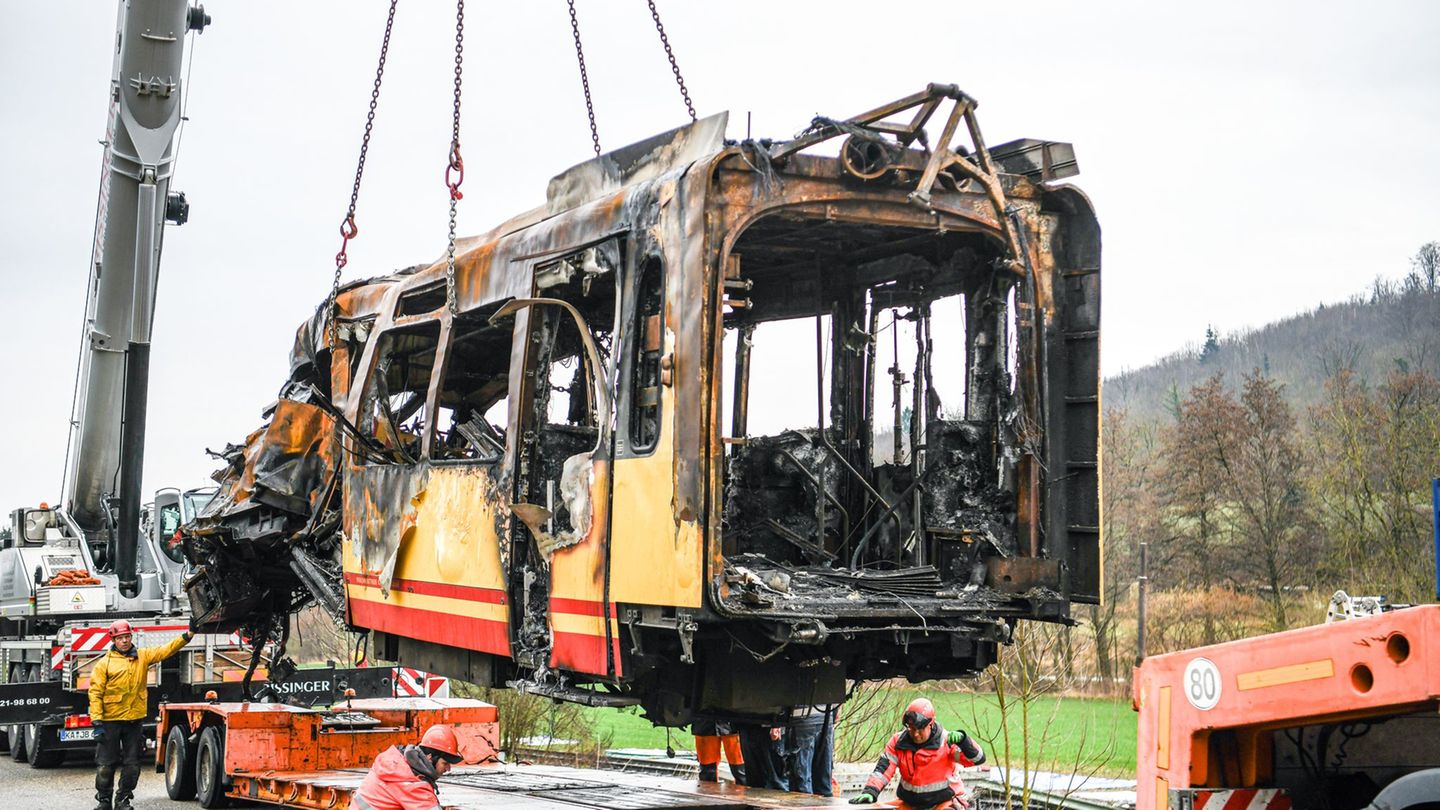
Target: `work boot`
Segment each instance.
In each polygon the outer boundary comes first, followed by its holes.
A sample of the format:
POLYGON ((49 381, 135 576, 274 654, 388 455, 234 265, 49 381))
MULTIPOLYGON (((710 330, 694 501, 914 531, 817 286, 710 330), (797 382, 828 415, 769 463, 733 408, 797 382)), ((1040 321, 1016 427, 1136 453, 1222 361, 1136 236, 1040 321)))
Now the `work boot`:
POLYGON ((731 773, 734 779, 735 783, 742 785, 748 785, 746 772, 746 768, 744 764, 730 765, 731 773))
POLYGON ((133 810, 133 806, 130 799, 122 799, 115 806, 114 810, 133 810))

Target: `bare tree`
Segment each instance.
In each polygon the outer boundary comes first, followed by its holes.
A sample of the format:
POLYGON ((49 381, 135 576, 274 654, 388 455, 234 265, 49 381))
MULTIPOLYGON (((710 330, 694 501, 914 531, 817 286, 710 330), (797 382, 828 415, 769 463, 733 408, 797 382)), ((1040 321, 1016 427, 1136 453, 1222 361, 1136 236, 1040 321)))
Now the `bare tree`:
POLYGON ((1126 410, 1109 409, 1104 416, 1103 451, 1105 482, 1103 490, 1103 526, 1106 550, 1102 604, 1089 607, 1088 629, 1092 633, 1096 674, 1104 683, 1113 684, 1126 669, 1121 663, 1125 659, 1119 638, 1120 606, 1129 601, 1129 593, 1138 572, 1138 549, 1140 541, 1161 539, 1162 533, 1158 521, 1159 508, 1153 487, 1158 450, 1154 426, 1134 420, 1126 410))
MULTIPOLYGON (((1229 444, 1234 438, 1229 427, 1238 420, 1238 408, 1224 387, 1222 375, 1217 374, 1192 389, 1188 397, 1176 405, 1176 421, 1164 435, 1160 476, 1167 544, 1177 551, 1172 559, 1156 562, 1161 584, 1183 585, 1209 591, 1230 580, 1229 522, 1224 511, 1224 469, 1217 457, 1216 447, 1229 444)), ((1199 617, 1204 629, 1203 642, 1208 644, 1220 640, 1216 632, 1217 615, 1207 612, 1199 617)))
POLYGON ((1054 674, 1054 661, 1063 654, 1056 648, 1063 629, 1043 628, 1032 622, 1021 622, 1015 627, 1013 643, 1001 650, 1000 659, 983 673, 982 684, 991 690, 999 713, 990 720, 972 711, 971 729, 987 752, 987 758, 1004 769, 1003 807, 1029 807, 1040 768, 1068 771, 1070 788, 1063 793, 1073 792, 1084 778, 1095 775, 1109 763, 1115 753, 1116 729, 1099 730, 1092 742, 1088 728, 1082 730, 1077 754, 1068 760, 1058 759, 1055 751, 1060 739, 1059 711, 1072 682, 1054 674))
POLYGON ((1435 473, 1436 448, 1440 446, 1440 380, 1425 370, 1395 370, 1381 386, 1372 389, 1358 382, 1352 374, 1342 372, 1327 381, 1327 399, 1310 411, 1316 463, 1308 484, 1321 506, 1320 517, 1332 545, 1331 559, 1342 587, 1361 582, 1399 600, 1423 600, 1430 591, 1433 547, 1429 541, 1428 482, 1435 473))
POLYGON ((1265 586, 1263 593, 1271 612, 1271 629, 1278 631, 1289 628, 1288 602, 1290 589, 1310 570, 1317 540, 1301 478, 1304 465, 1294 414, 1282 394, 1283 387, 1257 369, 1246 377, 1237 410, 1230 411, 1235 420, 1229 427, 1230 438, 1214 441, 1213 451, 1222 471, 1226 496, 1232 505, 1237 534, 1265 586))
POLYGON ((1412 275, 1416 280, 1418 288, 1429 293, 1440 291, 1440 242, 1432 241, 1422 246, 1411 260, 1412 268, 1412 275))

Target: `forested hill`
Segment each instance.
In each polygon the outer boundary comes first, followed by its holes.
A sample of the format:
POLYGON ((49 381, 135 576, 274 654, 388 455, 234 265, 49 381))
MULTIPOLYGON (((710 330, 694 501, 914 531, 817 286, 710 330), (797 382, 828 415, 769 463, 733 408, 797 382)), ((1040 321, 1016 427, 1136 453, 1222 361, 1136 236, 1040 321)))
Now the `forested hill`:
POLYGON ((1103 381, 1103 400, 1106 410, 1123 409, 1134 419, 1147 421, 1168 415, 1177 399, 1184 399, 1191 389, 1219 372, 1229 388, 1238 388, 1245 375, 1259 369, 1283 384, 1285 397, 1300 414, 1324 397, 1326 380, 1342 369, 1349 369, 1362 383, 1380 384, 1395 370, 1440 372, 1440 289, 1417 272, 1398 282, 1376 280, 1370 290, 1341 303, 1328 304, 1245 333, 1213 336, 1142 368, 1127 371, 1103 381))

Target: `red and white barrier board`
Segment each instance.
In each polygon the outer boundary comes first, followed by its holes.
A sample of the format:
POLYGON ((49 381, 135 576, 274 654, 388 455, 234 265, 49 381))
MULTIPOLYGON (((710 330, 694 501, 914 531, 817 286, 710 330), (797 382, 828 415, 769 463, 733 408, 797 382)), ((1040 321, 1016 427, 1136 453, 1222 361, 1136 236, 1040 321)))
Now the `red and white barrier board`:
POLYGON ((395 697, 419 697, 446 698, 450 697, 450 687, 449 678, 432 675, 421 670, 404 667, 393 667, 392 671, 393 693, 395 697))

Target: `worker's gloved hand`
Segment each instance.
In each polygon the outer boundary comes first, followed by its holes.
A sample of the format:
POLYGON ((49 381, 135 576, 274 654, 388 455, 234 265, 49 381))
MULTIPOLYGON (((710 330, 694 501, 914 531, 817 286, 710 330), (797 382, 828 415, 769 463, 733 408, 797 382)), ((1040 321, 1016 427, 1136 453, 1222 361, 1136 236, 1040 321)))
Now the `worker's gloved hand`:
POLYGON ((849 804, 874 804, 878 798, 878 793, 871 788, 867 787, 859 794, 849 800, 849 804))
POLYGON ((965 757, 969 759, 973 765, 979 765, 985 762, 985 754, 979 745, 962 730, 947 732, 947 742, 952 745, 958 747, 965 757))
POLYGON ((97 720, 92 720, 93 739, 97 741, 101 740, 104 736, 105 731, 103 721, 97 720))
POLYGON ((192 635, 198 631, 201 625, 201 623, 196 616, 192 615, 189 619, 189 630, 192 635))

